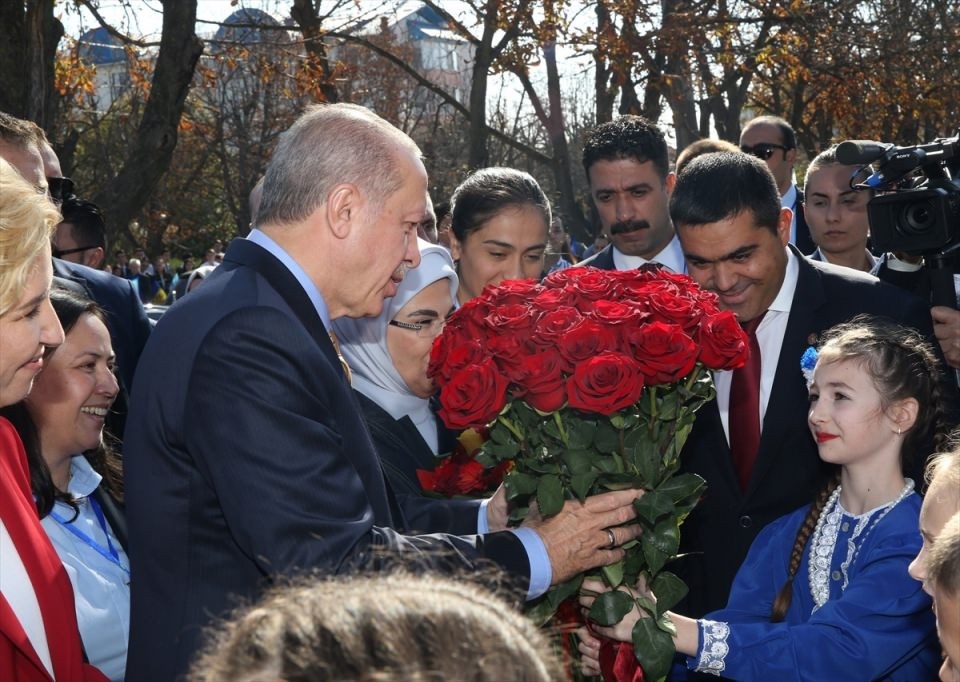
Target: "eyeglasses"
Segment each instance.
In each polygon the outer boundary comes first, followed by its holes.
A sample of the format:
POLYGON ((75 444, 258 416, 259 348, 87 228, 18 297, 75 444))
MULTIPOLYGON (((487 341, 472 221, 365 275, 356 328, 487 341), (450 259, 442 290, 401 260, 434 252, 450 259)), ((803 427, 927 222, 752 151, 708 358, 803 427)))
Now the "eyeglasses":
POLYGON ((68 249, 60 250, 56 248, 52 249, 52 256, 56 258, 62 258, 63 256, 81 252, 91 249, 98 248, 95 244, 94 246, 87 246, 79 247, 68 249))
POLYGON ((48 193, 53 200, 58 203, 62 203, 64 199, 74 195, 74 190, 75 184, 70 178, 64 177, 47 177, 48 193))
POLYGON ((771 143, 759 143, 753 146, 741 145, 740 147, 741 151, 747 154, 752 155, 764 161, 769 159, 777 148, 785 152, 789 151, 789 147, 783 145, 771 143))
POLYGON ((391 320, 388 324, 406 330, 415 331, 418 337, 427 339, 435 337, 441 333, 446 323, 446 319, 436 318, 427 322, 419 323, 408 323, 395 320, 391 320))

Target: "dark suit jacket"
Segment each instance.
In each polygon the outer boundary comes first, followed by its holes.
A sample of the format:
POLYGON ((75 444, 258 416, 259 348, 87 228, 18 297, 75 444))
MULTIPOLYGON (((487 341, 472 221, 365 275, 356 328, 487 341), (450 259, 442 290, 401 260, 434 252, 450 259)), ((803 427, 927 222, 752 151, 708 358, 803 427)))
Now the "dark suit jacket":
POLYGON ((932 323, 928 307, 922 300, 862 272, 807 260, 794 248, 799 266, 799 275, 763 427, 754 473, 746 491, 742 493, 731 463, 730 452, 715 400, 707 404, 698 412, 695 425, 681 455, 684 468, 705 477, 708 485, 704 499, 683 525, 681 551, 697 553, 680 561, 676 567, 691 589, 685 614, 697 617, 725 606, 732 581, 756 535, 769 522, 810 503, 832 470, 822 463, 807 424, 808 401, 806 385, 798 364, 804 351, 819 333, 862 312, 885 316, 918 330, 932 342, 932 323))
POLYGON ((89 267, 53 258, 54 276, 80 284, 91 298, 97 302, 107 315, 107 322, 116 358, 119 378, 127 389, 131 387, 137 363, 152 328, 141 303, 129 281, 89 267))
POLYGON ((612 242, 603 249, 590 257, 578 263, 579 266, 590 266, 606 270, 615 270, 612 251, 614 250, 612 242))
MULTIPOLYGON (((386 484, 360 409, 317 312, 293 275, 271 253, 241 238, 230 245, 225 260, 204 285, 168 311, 150 338, 138 368, 126 435, 126 500, 133 579, 128 679, 169 681, 185 671, 199 644, 199 630, 242 599, 254 599, 278 576, 311 569, 337 573, 367 563, 388 549, 444 565, 464 565, 486 556, 529 581, 529 564, 519 539, 511 533, 461 537, 447 535, 405 536, 393 529, 405 526, 403 501, 396 502, 386 484)), ((477 505, 466 511, 476 529, 477 505)), ((445 506, 438 517, 449 520, 445 506)))

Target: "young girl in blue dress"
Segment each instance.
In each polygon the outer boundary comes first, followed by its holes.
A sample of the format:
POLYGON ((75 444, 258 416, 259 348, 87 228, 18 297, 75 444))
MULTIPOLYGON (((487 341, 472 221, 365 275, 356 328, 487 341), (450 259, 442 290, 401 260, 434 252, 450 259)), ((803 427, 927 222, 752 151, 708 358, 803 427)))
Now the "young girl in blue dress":
MULTIPOLYGON (((863 316, 828 331, 811 376, 808 423, 823 460, 840 466, 839 474, 820 494, 812 506, 777 519, 759 534, 735 579, 727 607, 698 620, 667 612, 678 632, 674 638, 678 652, 687 655, 687 668, 739 680, 872 680, 911 681, 933 679, 939 660, 930 599, 906 570, 922 544, 917 528, 921 502, 913 481, 904 477, 903 458, 909 458, 932 434, 942 432, 938 363, 931 349, 915 332, 863 316)), ((599 673, 597 633, 615 640, 631 641, 633 626, 648 613, 636 606, 617 626, 581 630, 581 651, 587 673, 599 673)), ((585 580, 581 603, 588 608, 603 583, 585 580)))

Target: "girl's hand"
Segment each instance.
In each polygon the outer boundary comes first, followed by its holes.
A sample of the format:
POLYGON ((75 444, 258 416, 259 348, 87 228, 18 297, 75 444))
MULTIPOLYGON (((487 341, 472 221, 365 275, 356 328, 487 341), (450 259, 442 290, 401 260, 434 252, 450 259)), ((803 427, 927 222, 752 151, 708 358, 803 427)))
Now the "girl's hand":
POLYGON ((601 672, 599 660, 601 640, 596 637, 588 626, 584 625, 577 630, 576 634, 581 641, 578 645, 578 649, 581 655, 581 665, 584 675, 589 676, 599 676, 601 672))
MULTIPOLYGON (((641 617, 649 616, 635 605, 620 622, 612 626, 606 627, 595 624, 591 625, 593 632, 613 640, 628 642, 632 641, 632 635, 633 627, 641 617)), ((606 584, 599 580, 588 579, 583 581, 579 602, 587 613, 592 605, 597 595, 611 590, 606 584)), ((635 599, 639 596, 644 596, 655 602, 653 594, 648 590, 643 578, 638 586, 639 591, 623 586, 617 589, 626 592, 635 599)))

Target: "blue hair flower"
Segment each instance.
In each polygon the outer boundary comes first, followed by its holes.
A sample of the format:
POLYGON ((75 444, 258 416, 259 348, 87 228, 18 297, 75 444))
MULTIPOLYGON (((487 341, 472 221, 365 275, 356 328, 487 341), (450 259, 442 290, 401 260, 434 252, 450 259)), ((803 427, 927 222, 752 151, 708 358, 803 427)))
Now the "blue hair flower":
POLYGON ((800 363, 800 367, 808 385, 812 384, 814 370, 818 356, 818 352, 816 348, 811 346, 806 349, 801 358, 800 363))

